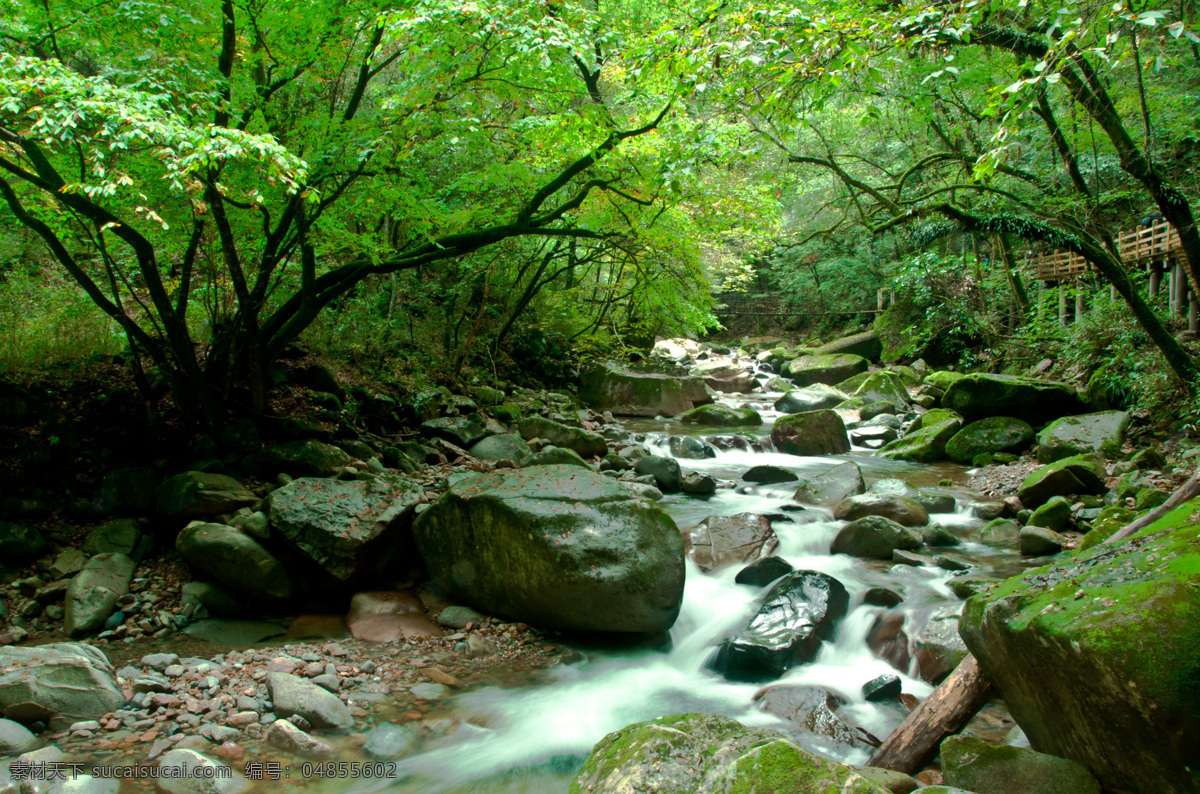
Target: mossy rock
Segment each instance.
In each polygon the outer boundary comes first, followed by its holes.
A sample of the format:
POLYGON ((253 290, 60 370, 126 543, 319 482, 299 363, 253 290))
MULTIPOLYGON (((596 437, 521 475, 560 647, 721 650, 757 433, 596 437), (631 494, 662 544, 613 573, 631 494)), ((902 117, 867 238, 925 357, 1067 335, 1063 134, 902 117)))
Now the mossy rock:
POLYGON ((1051 497, 1059 495, 1102 494, 1105 490, 1104 484, 1106 475, 1103 462, 1099 457, 1093 454, 1085 454, 1062 459, 1054 463, 1040 467, 1029 474, 1018 490, 1019 499, 1028 508, 1035 509, 1048 501, 1051 497))
POLYGON ((923 382, 940 390, 944 393, 952 384, 966 376, 962 373, 945 370, 931 372, 925 377, 923 382))
POLYGON ((808 455, 815 456, 850 452, 850 444, 843 420, 835 411, 828 409, 781 416, 775 421, 771 436, 772 442, 779 451, 795 455, 808 455))
POLYGON ((1035 509, 1027 522, 1027 526, 1048 528, 1056 532, 1060 532, 1066 529, 1071 520, 1072 514, 1070 502, 1062 497, 1053 497, 1046 503, 1035 509))
POLYGON ((1064 417, 1053 422, 1038 434, 1038 462, 1044 464, 1075 455, 1094 452, 1108 458, 1115 458, 1119 452, 1131 419, 1129 414, 1119 411, 1103 412, 1064 417))
POLYGON ((942 398, 942 406, 960 413, 969 421, 996 415, 1013 416, 1037 425, 1064 416, 1079 413, 1085 408, 1069 385, 1004 375, 972 374, 954 381, 947 389, 942 398))
POLYGON ((1191 500, 1120 544, 1088 549, 1067 560, 1029 571, 967 601, 959 631, 1034 746, 1088 767, 1107 791, 1200 792, 1200 769, 1194 751, 1200 744, 1200 594, 1200 500, 1191 500))
POLYGON ((518 405, 511 403, 502 403, 492 408, 490 412, 494 418, 506 424, 511 424, 519 421, 522 414, 521 409, 518 405))
POLYGON ((813 355, 797 358, 786 365, 784 374, 790 377, 797 386, 803 387, 818 383, 835 385, 854 375, 868 371, 869 362, 860 356, 848 354, 832 354, 830 355, 813 355))
POLYGON ((869 360, 878 360, 882 350, 882 345, 874 331, 867 331, 837 339, 819 347, 816 352, 818 355, 835 354, 853 354, 869 360))
POLYGON ((865 380, 855 389, 853 396, 859 397, 868 403, 881 402, 891 403, 902 409, 907 408, 911 399, 899 375, 891 371, 881 370, 869 374, 865 380))
POLYGON ((898 460, 922 463, 931 463, 946 459, 946 444, 962 428, 962 420, 951 412, 935 409, 930 411, 915 422, 906 435, 884 446, 879 452, 880 456, 898 460), (947 415, 939 421, 937 416, 930 420, 930 414, 947 415))
POLYGON ((960 463, 972 463, 977 456, 988 453, 1020 451, 1028 446, 1034 439, 1034 429, 1025 421, 1012 417, 1001 416, 988 418, 969 423, 956 433, 946 444, 946 454, 950 459, 960 463))
POLYGON ((940 751, 944 781, 949 785, 984 794, 1096 794, 1100 794, 1100 785, 1085 766, 1070 760, 1024 748, 1007 745, 995 745, 971 736, 960 735, 950 737, 941 743, 940 751))
POLYGON ((1167 501, 1170 495, 1167 491, 1160 489, 1151 487, 1140 489, 1137 493, 1135 500, 1135 509, 1139 511, 1143 511, 1152 509, 1161 505, 1167 501))
MULTIPOLYGON (((616 415, 653 417, 660 416, 673 416, 699 405, 710 403, 714 401, 701 377, 680 377, 654 373, 634 372, 606 362, 583 373, 580 380, 580 397, 585 404, 597 411, 610 411, 616 415)), ((529 413, 535 413, 531 403, 529 413)))
POLYGON ((548 441, 556 446, 573 450, 582 457, 588 458, 607 454, 607 441, 599 434, 579 428, 572 427, 549 419, 534 416, 523 419, 519 424, 520 435, 526 440, 540 438, 548 441))
POLYGON ((763 422, 761 415, 755 410, 751 408, 734 408, 715 404, 698 407, 681 413, 676 419, 682 423, 723 427, 746 426, 760 426, 763 422))
POLYGON ((1117 506, 1110 506, 1104 508, 1096 519, 1092 523, 1092 529, 1083 538, 1076 552, 1078 554, 1104 542, 1108 538, 1137 517, 1138 512, 1117 506))
POLYGON ((919 354, 925 339, 924 331, 925 319, 923 313, 906 301, 899 301, 877 316, 871 328, 881 343, 880 360, 885 363, 891 363, 915 357, 919 354))

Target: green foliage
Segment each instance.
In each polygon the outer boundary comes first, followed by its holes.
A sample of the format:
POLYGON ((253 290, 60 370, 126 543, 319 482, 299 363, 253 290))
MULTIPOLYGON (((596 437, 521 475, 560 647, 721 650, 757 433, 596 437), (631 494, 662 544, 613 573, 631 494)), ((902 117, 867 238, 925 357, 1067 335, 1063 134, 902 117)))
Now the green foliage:
POLYGON ((124 339, 115 323, 96 308, 76 285, 48 274, 32 273, 20 269, 4 274, 0 282, 0 369, 25 370, 42 368, 50 361, 83 359, 96 355, 119 353, 124 345, 124 339))

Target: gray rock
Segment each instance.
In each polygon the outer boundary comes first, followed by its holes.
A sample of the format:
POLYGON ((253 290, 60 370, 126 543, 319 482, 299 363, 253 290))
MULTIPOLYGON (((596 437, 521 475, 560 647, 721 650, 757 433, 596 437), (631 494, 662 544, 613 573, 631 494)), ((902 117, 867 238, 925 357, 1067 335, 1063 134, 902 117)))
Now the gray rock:
POLYGON ((293 478, 312 477, 330 477, 338 475, 351 461, 350 456, 340 448, 312 439, 278 443, 246 458, 247 467, 264 479, 273 479, 278 473, 284 473, 293 478))
POLYGON ((229 520, 229 526, 236 528, 258 541, 265 542, 269 541, 270 531, 268 516, 260 510, 248 515, 236 516, 229 520))
POLYGON ((795 389, 787 392, 774 402, 774 408, 786 414, 790 414, 816 410, 833 408, 848 399, 849 395, 833 386, 819 383, 800 389, 795 389))
POLYGON ((117 794, 120 788, 120 781, 114 779, 97 777, 87 774, 80 774, 76 775, 72 773, 72 776, 65 780, 57 781, 46 790, 46 794, 117 794))
POLYGON ((264 735, 265 740, 271 745, 292 753, 304 756, 322 756, 330 754, 333 750, 332 746, 326 742, 307 733, 286 720, 277 720, 268 727, 264 735))
POLYGON ((1056 532, 1048 528, 1033 526, 1026 526, 1019 531, 1018 544, 1021 554, 1028 556, 1045 556, 1055 554, 1062 550, 1062 537, 1056 532))
POLYGON ((837 696, 817 687, 780 684, 767 687, 755 694, 754 703, 761 710, 784 719, 804 732, 838 744, 856 747, 861 744, 852 727, 838 716, 837 711, 846 702, 837 696))
POLYGON ((647 474, 654 477, 656 486, 665 494, 676 493, 682 490, 682 476, 679 463, 673 458, 651 455, 638 460, 635 466, 635 472, 639 474, 647 474))
POLYGON ((767 484, 798 481, 798 475, 791 471, 782 467, 770 465, 759 465, 753 467, 745 472, 742 477, 743 481, 767 484))
POLYGON ((428 438, 440 438, 464 449, 469 448, 484 438, 487 432, 486 426, 474 415, 469 416, 445 417, 433 419, 422 423, 420 427, 422 435, 428 438))
POLYGON ((649 373, 635 373, 606 362, 585 371, 580 378, 580 399, 596 411, 608 410, 616 416, 674 416, 700 405, 713 403, 713 395, 700 377, 681 377, 649 373))
POLYGON ((507 433, 491 436, 483 439, 468 448, 469 455, 481 460, 490 461, 510 460, 522 467, 534 453, 524 439, 520 435, 507 433))
POLYGON ((65 601, 64 632, 73 637, 100 630, 122 596, 126 595, 136 567, 134 561, 123 554, 109 553, 93 556, 68 586, 65 601))
POLYGON ((167 794, 240 794, 250 788, 249 782, 241 775, 222 763, 207 757, 193 750, 176 748, 164 754, 159 761, 160 776, 155 780, 157 791, 167 794), (173 770, 168 774, 162 770, 173 770))
POLYGON ((532 455, 523 466, 527 468, 538 466, 570 465, 585 469, 591 470, 590 465, 585 461, 573 450, 555 446, 549 446, 532 455))
POLYGON ((962 602, 938 608, 930 614, 923 627, 916 633, 914 640, 917 675, 929 683, 938 684, 966 657, 968 651, 958 631, 958 626, 963 607, 962 602))
POLYGON ((292 579, 284 565, 256 540, 232 527, 219 524, 192 523, 176 537, 176 549, 188 564, 236 593, 259 602, 271 604, 284 602, 292 597, 294 590, 292 579))
POLYGON ((1129 414, 1121 411, 1106 411, 1102 412, 1064 417, 1053 422, 1038 434, 1038 463, 1046 464, 1079 454, 1094 453, 1110 459, 1117 456, 1125 439, 1125 435, 1131 421, 1129 414))
POLYGON ((716 492, 717 488, 717 481, 710 475, 698 472, 690 472, 683 477, 681 484, 681 489, 686 494, 694 496, 708 496, 716 492))
POLYGON ((34 749, 39 741, 35 735, 22 725, 11 720, 0 718, 0 756, 10 756, 19 755, 34 749))
POLYGON ((448 606, 437 616, 437 622, 446 627, 457 629, 464 629, 468 624, 481 625, 485 619, 484 615, 467 606, 448 606))
POLYGON ((252 611, 243 601, 217 585, 206 582, 189 582, 183 585, 181 593, 181 603, 185 607, 191 604, 195 606, 202 606, 212 615, 218 617, 229 617, 242 615, 252 611))
POLYGON ((874 559, 892 559, 894 550, 909 550, 918 548, 921 542, 917 534, 894 521, 882 516, 870 515, 850 522, 841 529, 832 541, 830 552, 834 554, 846 554, 851 556, 874 559))
POLYGON ((206 518, 236 511, 241 508, 257 504, 259 497, 247 489, 238 481, 225 475, 194 471, 190 471, 172 477, 163 482, 157 493, 157 514, 170 522, 206 518))
POLYGON ((848 497, 835 505, 833 509, 834 519, 853 521, 868 516, 882 516, 906 527, 923 526, 929 522, 928 512, 917 502, 901 496, 869 493, 848 497))
POLYGON ((865 485, 861 470, 855 462, 847 462, 833 467, 811 479, 805 481, 795 493, 796 500, 801 502, 826 506, 832 506, 851 496, 864 493, 865 485))
POLYGON ((620 484, 639 497, 650 499, 654 501, 661 501, 664 495, 656 486, 634 481, 623 480, 619 480, 620 484))
POLYGON ((704 459, 715 458, 717 453, 715 448, 699 439, 689 436, 671 436, 668 440, 668 447, 671 453, 675 458, 700 460, 704 459))
POLYGON ((735 564, 742 565, 771 554, 779 544, 768 517, 747 513, 730 516, 711 516, 683 534, 685 551, 701 570, 707 573, 714 572, 735 564))
POLYGON ((82 643, 55 643, 30 647, 0 646, 0 713, 19 722, 46 721, 51 730, 64 730, 77 721, 96 718, 124 707, 125 701, 117 682, 114 669, 100 650, 82 643))
POLYGON ((179 664, 180 660, 178 655, 173 653, 156 653, 143 656, 140 663, 145 667, 149 667, 158 672, 163 672, 168 667, 174 665, 179 664))
POLYGON ((604 456, 608 450, 606 440, 599 434, 579 428, 573 427, 541 417, 534 416, 522 419, 519 425, 520 435, 525 439, 542 438, 556 446, 570 449, 584 458, 590 458, 594 456, 604 456))
POLYGON ((403 726, 390 723, 381 723, 368 734, 363 746, 363 750, 369 757, 384 760, 396 759, 412 753, 417 749, 419 740, 419 733, 411 726, 403 726))
POLYGON ((277 716, 285 719, 294 715, 303 716, 313 727, 339 730, 347 730, 353 727, 354 720, 347 707, 337 696, 306 680, 288 673, 269 672, 267 676, 268 691, 277 716))
POLYGON ((419 683, 410 687, 410 691, 414 698, 421 700, 436 700, 445 696, 448 691, 446 687, 440 684, 434 683, 419 683))
POLYGON ((922 541, 925 545, 933 547, 950 547, 960 545, 960 539, 944 527, 935 523, 931 523, 922 530, 922 541))
POLYGON ((88 555, 94 555, 108 553, 119 553, 131 558, 135 562, 141 562, 152 546, 152 539, 143 533, 138 522, 132 519, 119 519, 104 523, 92 531, 81 546, 81 550, 88 555))

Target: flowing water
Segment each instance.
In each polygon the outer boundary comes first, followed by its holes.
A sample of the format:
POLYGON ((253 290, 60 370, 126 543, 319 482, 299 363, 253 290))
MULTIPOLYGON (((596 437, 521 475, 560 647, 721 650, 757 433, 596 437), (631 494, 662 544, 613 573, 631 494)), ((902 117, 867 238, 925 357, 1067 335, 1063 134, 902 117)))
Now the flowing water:
MULTIPOLYGON (((457 695, 445 715, 457 718, 456 730, 435 745, 399 764, 397 778, 339 786, 336 790, 412 792, 563 792, 593 745, 608 733, 633 723, 664 715, 698 711, 721 713, 747 724, 788 729, 783 721, 754 707, 753 696, 764 685, 730 682, 705 668, 717 644, 741 628, 765 590, 733 582, 740 565, 705 575, 689 561, 682 610, 670 634, 669 650, 585 650, 584 661, 551 670, 534 685, 507 689, 492 687, 457 695)), ((776 552, 799 570, 818 570, 839 579, 850 593, 850 610, 831 642, 824 642, 816 660, 788 671, 781 683, 823 687, 840 694, 847 702, 837 713, 877 737, 885 737, 906 715, 899 703, 868 703, 860 692, 863 683, 886 673, 900 674, 904 692, 925 698, 932 685, 895 669, 868 649, 867 635, 883 608, 862 603, 870 587, 885 586, 902 593, 909 624, 936 606, 958 602, 945 583, 956 574, 930 566, 914 567, 828 554, 831 540, 844 522, 832 520, 830 513, 809 509, 772 523, 780 541, 776 552)), ((971 541, 982 521, 967 514, 973 496, 966 490, 966 468, 952 465, 920 466, 881 459, 862 449, 846 455, 810 458, 749 449, 719 451, 715 458, 681 461, 682 469, 700 471, 737 484, 706 499, 671 494, 661 503, 682 528, 709 516, 745 513, 779 513, 792 499, 797 484, 749 485, 740 476, 753 465, 773 464, 792 470, 804 480, 848 459, 859 463, 868 482, 892 476, 957 498, 957 512, 933 517, 963 540, 946 555, 971 565, 971 572, 1010 575, 1022 566, 1014 553, 971 541)), ((768 394, 757 399, 725 399, 727 403, 757 407, 764 415, 765 425, 748 433, 680 426, 667 421, 640 420, 625 425, 658 453, 666 456, 668 435, 741 436, 761 441, 777 416, 768 394)), ((846 762, 862 763, 871 747, 828 744, 810 735, 802 741, 811 749, 846 762)))

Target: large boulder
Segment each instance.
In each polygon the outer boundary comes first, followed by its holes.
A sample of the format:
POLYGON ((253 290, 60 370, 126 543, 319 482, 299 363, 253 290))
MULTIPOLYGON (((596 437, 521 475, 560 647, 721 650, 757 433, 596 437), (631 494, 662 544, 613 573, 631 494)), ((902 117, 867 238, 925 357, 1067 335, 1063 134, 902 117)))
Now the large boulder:
POLYGON ((649 455, 638 460, 634 469, 637 474, 654 476, 656 486, 664 493, 675 493, 682 490, 682 475, 680 465, 675 458, 653 455, 649 455))
POLYGON ((492 461, 511 460, 519 466, 525 465, 534 453, 525 440, 516 434, 499 434, 480 440, 467 450, 471 456, 481 460, 492 461))
POLYGON ((777 419, 772 429, 771 437, 773 445, 781 452, 797 455, 814 456, 845 453, 850 451, 850 445, 843 420, 835 411, 826 409, 782 416, 777 419))
POLYGON ((681 413, 676 419, 681 423, 723 427, 744 426, 757 426, 762 424, 762 417, 757 411, 751 408, 745 408, 739 409, 715 404, 698 407, 681 413))
POLYGON ((1064 417, 1053 422, 1037 434, 1038 446, 1038 462, 1045 464, 1080 454, 1095 453, 1107 458, 1115 458, 1120 451, 1131 420, 1129 414, 1121 411, 1105 411, 1096 413, 1064 417))
POLYGON ((75 577, 70 580, 65 597, 64 630, 68 636, 74 637, 100 630, 115 608, 118 600, 128 593, 136 566, 131 557, 118 553, 105 553, 92 556, 75 577))
POLYGON ((833 507, 833 518, 840 520, 854 521, 867 516, 880 516, 891 520, 905 527, 923 526, 929 522, 928 512, 921 504, 914 500, 899 495, 884 493, 867 493, 847 497, 833 507))
POLYGON ((927 615, 914 637, 913 641, 916 675, 929 683, 938 684, 955 669, 967 654, 967 649, 959 633, 960 618, 963 608, 963 603, 956 603, 937 608, 927 615))
POLYGON ((270 446, 247 458, 248 467, 260 476, 273 479, 278 473, 285 473, 292 477, 330 477, 339 474, 351 461, 350 456, 338 447, 312 439, 281 443, 270 446))
POLYGON ((680 337, 680 338, 661 339, 656 341, 650 352, 650 357, 677 364, 683 364, 690 363, 700 352, 699 343, 694 340, 680 337))
POLYGON ((233 478, 220 474, 195 471, 190 471, 173 476, 162 483, 157 492, 156 507, 157 514, 169 522, 210 517, 234 512, 241 508, 257 504, 259 497, 233 478))
POLYGON ((793 389, 788 391, 775 401, 774 409, 788 414, 835 408, 850 396, 835 387, 819 383, 799 389, 793 389))
POLYGON ((831 639, 838 625, 847 612, 849 601, 847 592, 840 582, 824 573, 813 571, 798 571, 782 577, 761 600, 754 614, 743 628, 719 647, 710 664, 713 669, 734 680, 759 680, 777 678, 796 665, 816 658, 822 639, 831 639))
POLYGON ((520 420, 519 427, 520 435, 526 440, 538 438, 548 441, 555 446, 572 450, 584 458, 596 456, 604 456, 608 450, 606 440, 600 434, 537 416, 533 416, 520 420))
POLYGON ((1085 767, 1070 760, 1024 748, 1007 745, 993 745, 973 736, 957 735, 944 740, 939 747, 944 781, 949 785, 981 794, 1100 794, 1099 783, 1085 767))
POLYGON ((1084 408, 1073 388, 1065 384, 1048 382, 1008 375, 974 374, 955 380, 947 389, 941 400, 943 407, 957 412, 969 421, 996 415, 1013 416, 1035 424, 1041 424, 1062 416, 1080 413, 1084 408))
POLYGON ((401 590, 367 591, 355 593, 346 616, 346 625, 354 638, 362 641, 381 643, 402 641, 411 638, 443 636, 444 632, 432 623, 426 615, 421 601, 414 593, 401 590))
POLYGON ((423 498, 422 487, 402 476, 386 476, 364 481, 344 481, 320 478, 302 478, 272 492, 267 500, 269 521, 275 533, 282 538, 301 556, 315 565, 337 584, 351 583, 389 564, 392 554, 405 541, 415 507, 423 498))
POLYGON ((121 553, 139 563, 152 547, 152 539, 143 532, 138 522, 133 519, 116 519, 102 524, 92 531, 81 546, 81 551, 90 555, 109 553, 121 553))
POLYGON ((226 525, 194 522, 180 532, 176 539, 176 549, 187 563, 220 584, 263 605, 273 605, 291 598, 294 591, 293 581, 285 566, 256 540, 238 529, 226 525))
POLYGON ((845 499, 865 492, 865 482, 859 465, 851 461, 833 467, 802 483, 795 493, 795 499, 801 502, 831 507, 845 499))
POLYGON ((887 403, 903 409, 909 405, 911 398, 903 382, 897 373, 887 370, 881 370, 869 374, 864 380, 854 391, 853 396, 861 399, 867 404, 887 403))
POLYGON ((921 547, 921 538, 912 530, 908 529, 894 521, 881 516, 871 515, 850 522, 838 532, 831 544, 830 554, 843 554, 863 558, 891 560, 894 550, 912 550, 921 547))
POLYGON ((910 462, 929 463, 936 462, 945 458, 947 442, 962 428, 963 419, 951 411, 940 409, 934 409, 929 411, 913 424, 904 436, 882 447, 879 453, 883 457, 910 462))
POLYGON ((4 521, 0 521, 0 556, 6 559, 16 557, 38 555, 50 549, 50 543, 36 528, 21 524, 4 521))
POLYGON ((64 730, 77 721, 94 719, 124 707, 125 701, 117 682, 115 672, 104 653, 92 646, 80 643, 54 643, 30 647, 0 646, 0 716, 22 723, 45 722, 52 731, 64 730))
POLYGON ((855 375, 866 372, 869 368, 869 362, 861 356, 849 354, 830 354, 801 356, 785 365, 784 374, 792 379, 797 386, 804 387, 819 383, 830 385, 837 384, 855 375))
POLYGON ((945 451, 949 458, 957 463, 971 464, 976 456, 984 453, 1007 452, 1019 452, 1029 446, 1034 437, 1033 428, 1025 421, 1013 417, 997 416, 983 419, 967 424, 947 441, 945 451))
POLYGON ((1104 494, 1106 473, 1103 461, 1095 453, 1069 457, 1038 468, 1028 475, 1018 490, 1018 496, 1025 507, 1035 509, 1048 501, 1052 496, 1104 494))
POLYGON ((713 398, 702 379, 694 377, 681 377, 652 373, 637 373, 606 363, 583 373, 580 380, 580 399, 596 411, 608 411, 619 416, 673 417, 686 410, 713 402, 713 398))
POLYGON ((657 632, 671 628, 680 608, 684 578, 683 537, 670 517, 653 502, 637 497, 612 479, 571 466, 541 466, 483 474, 457 483, 417 518, 412 531, 432 578, 451 593, 474 607, 541 627, 590 631, 657 632))
POLYGON ((749 728, 727 717, 708 714, 689 714, 663 717, 632 725, 607 735, 595 747, 570 786, 569 794, 614 794, 644 792, 659 794, 710 794, 715 791, 736 794, 783 792, 834 794, 885 794, 888 790, 869 781, 850 768, 810 753, 775 731, 763 728, 749 728))
POLYGON ((882 344, 872 329, 868 331, 836 339, 816 349, 815 353, 819 355, 842 354, 851 354, 870 360, 878 360, 882 351, 882 344))
POLYGON ((440 438, 464 449, 471 447, 485 437, 488 432, 487 428, 476 413, 465 416, 440 417, 423 422, 420 426, 421 434, 428 438, 440 438))
POLYGON ((694 527, 684 532, 685 551, 703 572, 713 572, 732 565, 748 563, 770 555, 778 545, 778 540, 767 516, 745 513, 731 516, 710 516, 694 527))
POLYGON ((758 386, 758 382, 750 371, 726 359, 718 359, 701 362, 692 367, 690 374, 703 379, 707 386, 717 393, 740 393, 750 391, 758 386))
POLYGON ((1200 769, 1195 760, 1200 741, 1200 592, 1196 585, 1200 562, 1200 535, 1195 522, 1200 500, 1191 500, 1123 542, 1090 548, 1069 559, 1029 571, 968 599, 959 629, 964 641, 1002 696, 1035 750, 1071 759, 1090 769, 1106 791, 1200 792, 1200 769))

